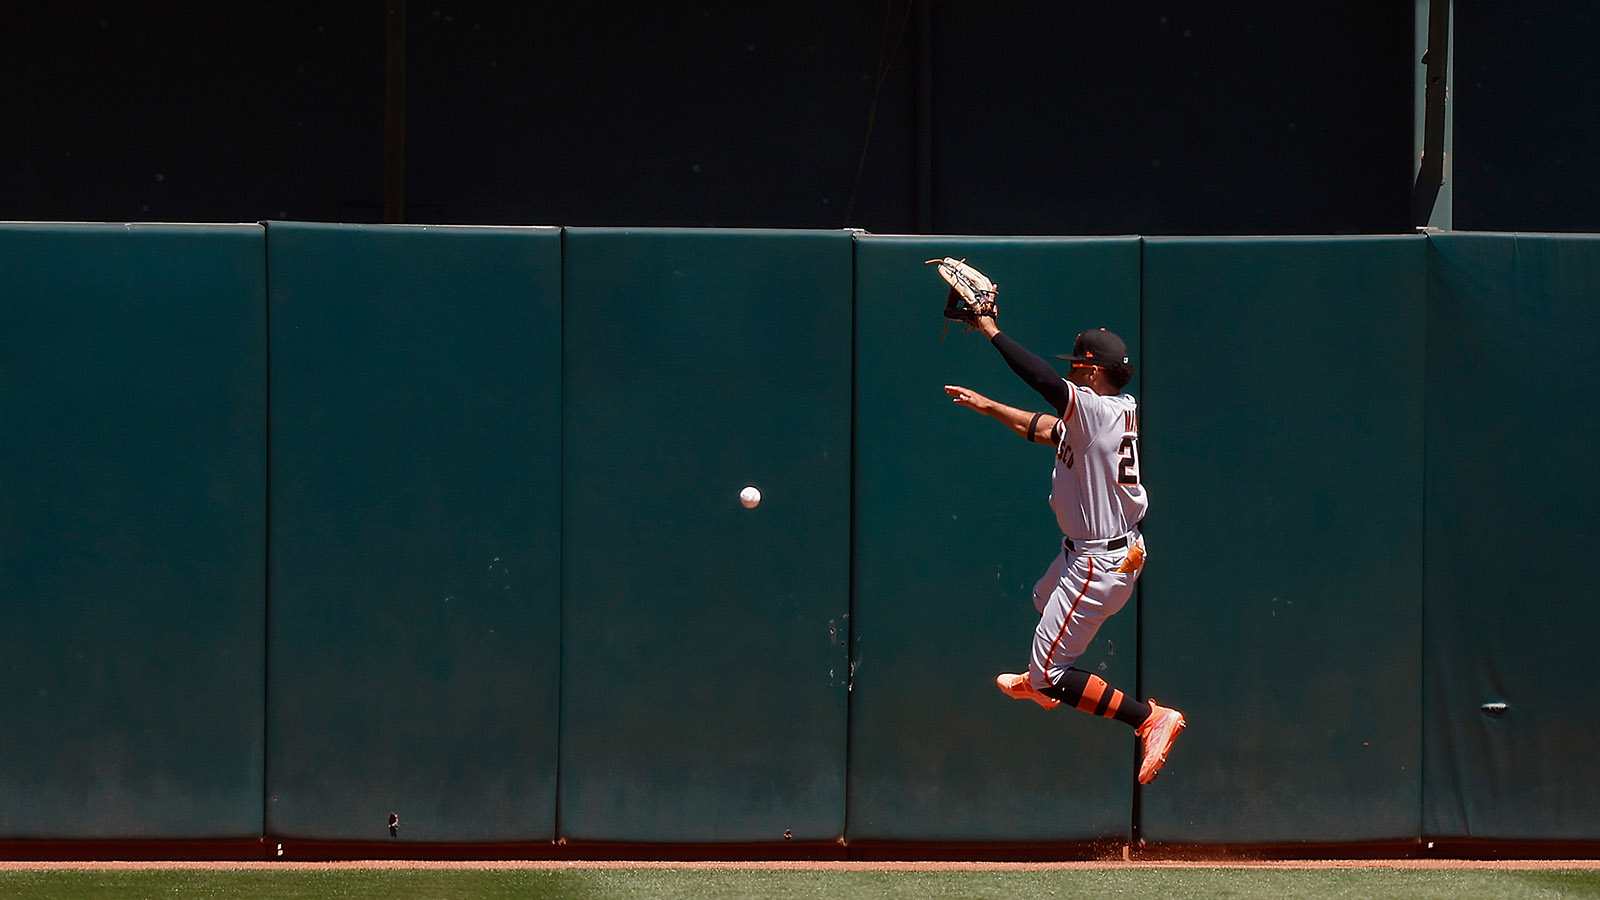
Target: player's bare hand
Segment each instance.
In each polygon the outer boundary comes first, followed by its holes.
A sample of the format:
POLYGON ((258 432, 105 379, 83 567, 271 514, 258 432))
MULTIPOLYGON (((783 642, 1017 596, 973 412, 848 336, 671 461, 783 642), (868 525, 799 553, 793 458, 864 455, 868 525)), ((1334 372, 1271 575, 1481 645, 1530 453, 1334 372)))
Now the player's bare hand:
POLYGON ((983 395, 964 387, 953 385, 944 385, 944 391, 953 398, 953 402, 980 412, 986 411, 993 405, 993 401, 983 395))

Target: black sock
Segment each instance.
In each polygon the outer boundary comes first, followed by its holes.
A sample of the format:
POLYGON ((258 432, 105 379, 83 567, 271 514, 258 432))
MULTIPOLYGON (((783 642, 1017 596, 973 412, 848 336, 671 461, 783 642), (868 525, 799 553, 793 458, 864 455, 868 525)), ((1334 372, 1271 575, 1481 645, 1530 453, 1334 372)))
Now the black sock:
POLYGON ((1111 688, 1105 680, 1084 670, 1069 668, 1057 684, 1041 689, 1041 693, 1092 714, 1115 719, 1137 729, 1150 715, 1150 708, 1147 703, 1125 695, 1122 691, 1111 688))

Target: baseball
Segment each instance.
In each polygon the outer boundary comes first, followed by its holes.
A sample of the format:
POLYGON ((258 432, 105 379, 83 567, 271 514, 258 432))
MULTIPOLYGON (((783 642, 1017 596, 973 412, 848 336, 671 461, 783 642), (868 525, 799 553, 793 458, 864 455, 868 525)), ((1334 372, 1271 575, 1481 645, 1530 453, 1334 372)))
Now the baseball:
POLYGON ((740 491, 739 500, 742 506, 748 509, 756 507, 761 501, 761 492, 755 486, 746 486, 740 491))

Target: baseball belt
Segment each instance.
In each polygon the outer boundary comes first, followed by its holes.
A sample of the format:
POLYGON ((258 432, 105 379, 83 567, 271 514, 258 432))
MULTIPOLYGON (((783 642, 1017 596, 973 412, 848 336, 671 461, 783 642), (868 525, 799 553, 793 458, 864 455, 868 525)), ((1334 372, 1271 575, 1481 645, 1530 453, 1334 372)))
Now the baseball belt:
POLYGON ((1117 538, 1098 540, 1083 540, 1077 541, 1064 537, 1063 542, 1064 549, 1069 553, 1079 549, 1088 550, 1093 549, 1116 550, 1128 547, 1131 532, 1117 538))

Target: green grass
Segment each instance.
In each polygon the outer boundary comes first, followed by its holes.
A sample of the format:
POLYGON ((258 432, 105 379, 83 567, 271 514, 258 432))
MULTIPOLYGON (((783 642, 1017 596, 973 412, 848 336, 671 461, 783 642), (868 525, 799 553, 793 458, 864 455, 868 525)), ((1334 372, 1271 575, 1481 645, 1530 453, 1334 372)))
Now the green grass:
POLYGON ((921 900, 925 898, 1061 898, 1065 900, 1109 900, 1113 898, 1171 898, 1185 900, 1282 900, 1286 898, 1383 898, 1387 900, 1555 900, 1559 898, 1600 898, 1600 870, 1188 869, 1109 869, 1097 870, 924 872, 680 869, 370 870, 73 870, 0 872, 0 897, 21 900, 101 900, 137 898, 168 900, 228 900, 232 898, 272 898, 276 900, 492 900, 496 898, 665 900, 715 898, 761 898, 765 900, 921 900))

